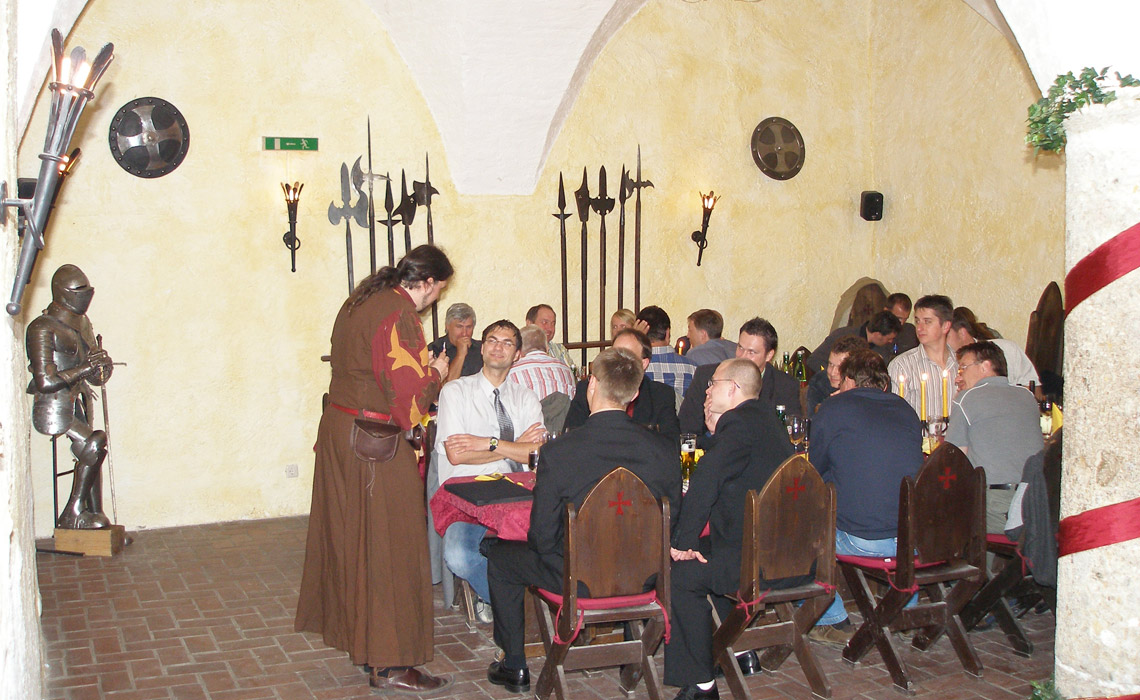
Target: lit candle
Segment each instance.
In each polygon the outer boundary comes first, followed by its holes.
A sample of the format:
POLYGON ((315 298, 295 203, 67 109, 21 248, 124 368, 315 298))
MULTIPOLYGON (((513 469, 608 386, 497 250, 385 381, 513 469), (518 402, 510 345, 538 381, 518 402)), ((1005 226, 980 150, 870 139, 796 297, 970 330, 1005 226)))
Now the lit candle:
POLYGON ((942 377, 941 389, 942 393, 942 417, 948 417, 949 411, 948 384, 948 370, 942 370, 942 377))
POLYGON ((927 383, 928 375, 922 372, 920 380, 920 418, 924 423, 927 419, 927 383))
POLYGON ((900 374, 898 378, 898 393, 900 397, 905 397, 905 383, 906 379, 904 374, 900 374))

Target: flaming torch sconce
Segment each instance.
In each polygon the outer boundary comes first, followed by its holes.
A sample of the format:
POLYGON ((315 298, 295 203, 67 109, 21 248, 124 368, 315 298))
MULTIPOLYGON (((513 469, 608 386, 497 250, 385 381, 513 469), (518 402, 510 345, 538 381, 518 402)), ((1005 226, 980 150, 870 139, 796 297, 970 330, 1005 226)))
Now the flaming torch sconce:
POLYGON ((6 307, 7 313, 16 317, 22 310, 22 295, 33 271, 38 254, 45 246, 44 236, 50 211, 62 181, 79 156, 78 149, 65 155, 81 114, 89 101, 94 98, 94 88, 113 58, 114 45, 108 42, 90 62, 83 47, 75 47, 68 56, 64 56, 63 39, 58 29, 53 29, 51 36, 52 70, 49 85, 51 100, 44 149, 40 156, 42 163, 31 198, 7 198, 7 182, 0 182, 0 226, 6 223, 7 207, 17 207, 23 214, 25 232, 10 300, 6 307))
POLYGON ((697 266, 701 265, 703 253, 708 244, 707 239, 707 231, 711 215, 716 203, 720 197, 714 196, 714 192, 710 190, 708 194, 701 194, 703 216, 700 230, 694 231, 691 235, 692 240, 698 245, 698 251, 697 266))
POLYGON ((304 184, 295 182, 291 186, 287 183, 280 184, 284 192, 288 216, 289 230, 283 235, 283 241, 291 254, 291 271, 296 273, 296 252, 300 246, 300 242, 296 235, 297 219, 297 211, 300 193, 304 184))

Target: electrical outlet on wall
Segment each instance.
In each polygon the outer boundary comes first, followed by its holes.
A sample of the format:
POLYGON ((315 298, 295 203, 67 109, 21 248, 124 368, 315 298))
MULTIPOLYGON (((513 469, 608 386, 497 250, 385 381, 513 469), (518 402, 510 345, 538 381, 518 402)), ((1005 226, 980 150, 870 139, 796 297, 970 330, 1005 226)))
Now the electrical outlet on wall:
POLYGON ((286 464, 285 467, 285 476, 288 478, 297 478, 299 475, 299 469, 297 464, 286 464))

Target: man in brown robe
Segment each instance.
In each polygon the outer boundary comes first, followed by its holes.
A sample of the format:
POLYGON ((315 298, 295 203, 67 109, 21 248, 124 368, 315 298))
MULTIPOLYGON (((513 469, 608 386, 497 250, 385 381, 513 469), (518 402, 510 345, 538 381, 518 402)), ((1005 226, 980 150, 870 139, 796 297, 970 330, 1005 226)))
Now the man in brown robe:
POLYGON ((318 432, 312 504, 295 630, 319 633, 327 645, 348 652, 353 663, 368 666, 372 687, 407 692, 435 692, 448 684, 450 679, 434 677, 414 668, 433 659, 433 613, 423 485, 419 475, 415 453, 407 442, 400 438, 395 456, 385 463, 360 460, 349 441, 356 416, 391 422, 406 430, 419 422, 437 396, 448 366, 446 357, 433 358, 427 350, 418 313, 437 299, 454 270, 443 253, 432 246, 420 246, 409 253, 396 267, 384 267, 362 282, 338 312, 331 338, 331 384, 318 432))

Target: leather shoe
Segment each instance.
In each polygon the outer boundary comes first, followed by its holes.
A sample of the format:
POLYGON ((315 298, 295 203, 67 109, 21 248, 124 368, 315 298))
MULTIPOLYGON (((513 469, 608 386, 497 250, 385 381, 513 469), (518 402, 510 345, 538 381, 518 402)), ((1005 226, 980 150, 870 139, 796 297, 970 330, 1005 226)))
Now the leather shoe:
POLYGON ((719 694, 715 682, 711 689, 705 690, 700 689, 697 685, 692 685, 684 686, 680 692, 675 696, 674 700, 719 700, 719 694))
MULTIPOLYGON (((736 656, 736 661, 739 666, 743 676, 748 677, 756 674, 761 671, 758 654, 753 649, 736 656)), ((719 664, 716 669, 716 677, 723 677, 724 673, 719 664)))
POLYGON ((517 670, 504 667, 500 661, 495 661, 488 666, 487 677, 492 684, 503 686, 509 691, 515 693, 528 693, 530 689, 529 669, 525 668, 517 670))
POLYGON ((370 674, 369 679, 370 686, 382 692, 390 691, 409 694, 432 693, 446 688, 451 682, 450 677, 439 677, 433 676, 412 667, 404 669, 391 669, 388 676, 378 675, 374 669, 370 674))

